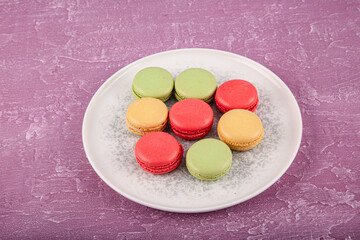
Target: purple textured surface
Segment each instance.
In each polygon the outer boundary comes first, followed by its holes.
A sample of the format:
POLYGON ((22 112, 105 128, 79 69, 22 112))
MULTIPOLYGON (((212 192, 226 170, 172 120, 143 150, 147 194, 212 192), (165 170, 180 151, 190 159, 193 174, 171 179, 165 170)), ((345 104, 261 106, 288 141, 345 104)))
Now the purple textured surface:
POLYGON ((221 239, 233 237, 252 239, 360 239, 360 42, 360 1, 242 1, 184 1, 180 0, 162 1, 10 1, 0 1, 0 239, 57 238, 97 239, 110 238, 125 239, 170 238, 221 239), (117 70, 137 59, 160 51, 189 47, 200 47, 224 50, 246 56, 268 67, 286 83, 294 94, 301 108, 304 126, 302 143, 298 155, 288 171, 276 184, 258 196, 244 203, 219 211, 201 214, 174 214, 147 208, 124 198, 108 187, 96 174, 86 159, 81 140, 82 119, 88 103, 99 86, 117 70))

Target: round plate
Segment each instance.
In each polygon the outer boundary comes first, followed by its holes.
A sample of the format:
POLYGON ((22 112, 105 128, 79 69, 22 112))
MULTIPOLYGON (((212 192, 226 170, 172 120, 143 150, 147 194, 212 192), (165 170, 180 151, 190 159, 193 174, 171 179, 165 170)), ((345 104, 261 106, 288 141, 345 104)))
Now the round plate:
MULTIPOLYGON (((205 49, 180 49, 155 54, 136 61, 121 69, 106 81, 98 90, 90 102, 84 117, 82 133, 85 152, 92 166, 97 173, 109 186, 122 195, 129 199, 146 206, 162 210, 174 212, 206 212, 229 207, 247 200, 257 195, 268 188, 283 175, 293 161, 299 148, 302 132, 302 123, 300 111, 296 101, 288 87, 273 73, 263 66, 247 58, 235 54, 217 50, 205 49), (184 69, 197 67, 205 69, 213 73, 217 80, 219 85, 230 79, 244 79, 254 84, 258 91, 259 97, 259 105, 255 113, 261 118, 264 128, 264 137, 258 146, 251 150, 244 152, 233 151, 233 161, 232 166, 228 173, 220 179, 215 181, 201 181, 190 175, 186 168, 185 161, 186 152, 195 141, 188 141, 177 137, 168 126, 166 131, 173 135, 185 147, 182 162, 177 169, 169 173, 161 175, 154 175, 141 169, 135 158, 134 151, 135 144, 140 137, 130 132, 126 126, 126 111, 129 104, 135 100, 131 93, 131 86, 134 75, 140 70, 150 66, 157 66, 167 69, 175 78, 184 69)), ((216 130, 217 124, 221 114, 213 102, 211 106, 214 112, 214 123, 211 131, 205 138, 218 138, 216 130)), ((173 96, 166 104, 169 109, 176 101, 173 96)))

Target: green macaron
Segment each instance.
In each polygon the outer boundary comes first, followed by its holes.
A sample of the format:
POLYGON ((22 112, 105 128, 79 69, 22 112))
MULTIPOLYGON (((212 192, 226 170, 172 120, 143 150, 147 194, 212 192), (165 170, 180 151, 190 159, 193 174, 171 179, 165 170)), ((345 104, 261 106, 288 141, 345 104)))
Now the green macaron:
POLYGON ((229 147, 225 143, 221 141, 216 139, 208 138, 199 141, 192 145, 189 149, 186 156, 186 165, 189 172, 195 177, 201 180, 215 180, 220 178, 226 174, 231 167, 232 159, 232 153, 229 147))
POLYGON ((191 98, 198 99, 202 100, 209 103, 213 100, 215 92, 217 88, 217 83, 216 79, 212 73, 203 69, 199 68, 190 68, 180 73, 177 77, 175 81, 175 96, 178 101, 191 98))
POLYGON ((158 67, 150 67, 143 69, 136 74, 133 80, 132 88, 132 92, 135 98, 137 99, 145 97, 151 97, 159 99, 164 102, 168 100, 171 97, 174 86, 174 80, 172 75, 166 70, 162 68, 158 67))

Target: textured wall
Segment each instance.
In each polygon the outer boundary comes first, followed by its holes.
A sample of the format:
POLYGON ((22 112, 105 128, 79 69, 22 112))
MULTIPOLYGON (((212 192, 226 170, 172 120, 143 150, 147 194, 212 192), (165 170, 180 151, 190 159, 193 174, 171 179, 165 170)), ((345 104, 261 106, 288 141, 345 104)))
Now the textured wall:
POLYGON ((185 1, 181 0, 161 1, 140 0, 136 1, 25 1, 1 0, 0 8, 0 239, 46 239, 50 237, 98 239, 107 238, 129 239, 164 238, 205 238, 216 239, 227 237, 254 239, 268 238, 287 239, 360 239, 360 59, 360 1, 216 1, 185 1), (295 161, 283 177, 265 192, 246 202, 224 210, 201 214, 174 214, 151 209, 129 201, 109 188, 94 172, 84 154, 81 137, 81 125, 84 112, 92 96, 99 86, 117 70, 135 60, 156 52, 185 47, 201 47, 225 50, 249 57, 271 69, 288 85, 297 99, 301 109, 304 127, 302 143, 295 161))

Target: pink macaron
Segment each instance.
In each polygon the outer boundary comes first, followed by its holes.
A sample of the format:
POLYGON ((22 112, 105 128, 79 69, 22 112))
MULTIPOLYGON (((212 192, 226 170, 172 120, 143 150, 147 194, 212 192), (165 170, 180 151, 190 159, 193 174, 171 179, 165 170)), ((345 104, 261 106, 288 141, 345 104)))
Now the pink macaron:
POLYGON ((135 146, 135 153, 136 159, 141 168, 151 173, 156 174, 162 174, 170 172, 177 168, 180 163, 182 159, 183 153, 183 148, 173 136, 167 133, 163 132, 152 132, 145 135, 138 140, 135 146))
POLYGON ((201 100, 197 99, 186 99, 178 102, 174 104, 170 110, 169 115, 169 119, 171 127, 175 134, 184 139, 191 140, 198 139, 204 137, 211 129, 213 122, 214 115, 212 110, 210 106, 205 102, 201 100))
POLYGON ((258 95, 257 91, 254 85, 247 81, 238 79, 234 79, 221 84, 217 90, 215 97, 215 101, 218 108, 223 114, 233 109, 243 109, 248 110, 254 112, 257 107, 259 102, 258 95))

